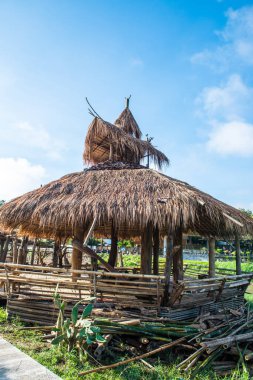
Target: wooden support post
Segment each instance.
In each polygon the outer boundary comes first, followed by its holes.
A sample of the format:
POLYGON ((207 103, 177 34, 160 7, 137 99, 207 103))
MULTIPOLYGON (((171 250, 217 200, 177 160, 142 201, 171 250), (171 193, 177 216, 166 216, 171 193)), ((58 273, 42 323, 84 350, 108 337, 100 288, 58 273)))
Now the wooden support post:
POLYGON ((170 287, 170 276, 172 267, 173 255, 173 237, 171 236, 169 236, 167 240, 166 253, 165 271, 164 272, 165 280, 164 293, 162 303, 163 306, 168 306, 169 302, 170 295, 169 291, 170 293, 169 285, 170 287))
POLYGON ((159 228, 156 226, 153 231, 153 273, 154 275, 158 275, 159 271, 159 253, 160 239, 159 228))
POLYGON ((13 249, 13 263, 15 264, 17 263, 18 253, 18 248, 17 244, 18 240, 16 236, 13 240, 12 251, 13 249))
POLYGON ((18 254, 17 261, 18 264, 25 264, 26 262, 27 251, 28 237, 23 237, 21 244, 18 250, 18 254))
POLYGON ((152 260, 152 243, 153 227, 151 222, 148 222, 148 223, 144 230, 142 234, 141 241, 141 273, 144 274, 151 274, 152 260))
POLYGON ((34 265, 34 261, 36 249, 37 242, 37 238, 35 238, 34 241, 31 254, 31 265, 34 265))
POLYGON ((173 258, 173 277, 175 282, 182 280, 184 275, 183 268, 183 235, 182 230, 181 228, 176 231, 174 239, 174 247, 178 247, 177 248, 174 253, 173 258))
POLYGON ((209 238, 209 276, 210 278, 215 277, 215 238, 209 238))
MULTIPOLYGON (((72 260, 72 269, 75 270, 81 270, 82 260, 82 252, 74 246, 73 245, 72 260)), ((76 230, 75 234, 74 235, 74 240, 78 242, 81 246, 83 245, 84 237, 84 230, 76 230)), ((73 273, 72 276, 73 281, 76 281, 79 276, 80 278, 80 274, 76 273, 73 273)))
POLYGON ((241 275, 241 257, 240 242, 240 238, 238 234, 237 234, 235 238, 236 254, 236 273, 237 275, 241 275))
POLYGON ((109 257, 108 263, 114 268, 117 262, 117 258, 118 244, 118 237, 116 229, 115 230, 114 225, 112 221, 111 234, 111 251, 109 257))
MULTIPOLYGON (((53 252, 52 259, 52 263, 53 267, 57 267, 58 263, 58 259, 59 255, 60 245, 58 240, 55 240, 53 252)), ((60 262, 59 263, 60 265, 60 262)))
POLYGON ((1 239, 0 242, 0 257, 1 259, 3 253, 4 241, 5 243, 4 239, 1 239))
POLYGON ((5 262, 7 256, 10 240, 10 236, 7 236, 4 244, 2 254, 0 258, 0 262, 5 262))

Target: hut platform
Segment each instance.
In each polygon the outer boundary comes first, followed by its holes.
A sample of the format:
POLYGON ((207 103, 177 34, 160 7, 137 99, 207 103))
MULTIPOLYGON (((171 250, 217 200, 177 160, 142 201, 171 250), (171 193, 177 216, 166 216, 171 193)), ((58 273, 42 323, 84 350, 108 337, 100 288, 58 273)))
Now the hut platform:
POLYGON ((239 275, 231 274, 220 274, 212 279, 197 270, 198 275, 191 269, 189 274, 185 271, 185 279, 176 283, 170 283, 169 292, 169 306, 163 307, 162 302, 165 289, 165 276, 135 274, 128 272, 114 272, 83 270, 67 270, 69 269, 4 263, 0 265, 0 282, 2 286, 1 296, 7 298, 7 308, 9 316, 18 315, 22 321, 47 325, 54 324, 57 318, 58 312, 54 305, 53 298, 56 288, 62 299, 67 301, 66 315, 70 314, 73 304, 83 299, 84 304, 88 302, 91 297, 96 297, 95 314, 106 316, 115 316, 121 318, 137 317, 146 320, 160 318, 180 320, 192 319, 202 314, 215 313, 229 309, 238 309, 244 302, 244 295, 253 277, 253 273, 246 273, 239 275), (74 282, 73 273, 80 275, 74 282))

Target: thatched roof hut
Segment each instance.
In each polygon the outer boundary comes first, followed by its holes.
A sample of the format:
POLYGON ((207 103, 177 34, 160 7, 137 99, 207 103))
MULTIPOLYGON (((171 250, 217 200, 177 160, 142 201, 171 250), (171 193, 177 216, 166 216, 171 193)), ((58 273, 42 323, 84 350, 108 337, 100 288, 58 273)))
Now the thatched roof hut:
POLYGON ((108 161, 104 163, 95 165, 81 172, 72 173, 12 200, 1 207, 0 221, 6 229, 20 229, 21 233, 30 235, 51 237, 60 236, 73 236, 75 229, 83 226, 88 227, 96 217, 95 233, 101 236, 110 236, 112 221, 119 237, 125 238, 129 237, 140 236, 149 221, 155 227, 159 228, 161 235, 173 234, 179 227, 185 232, 193 231, 203 236, 213 236, 225 238, 233 237, 237 234, 249 234, 253 232, 253 220, 236 209, 185 183, 138 164, 108 161))
MULTIPOLYGON (((147 155, 160 167, 168 162, 167 157, 149 142, 140 139, 141 133, 134 121, 127 106, 114 125, 96 116, 89 127, 85 142, 84 159, 87 163, 96 163, 91 167, 81 172, 69 174, 40 188, 23 195, 3 205, 0 211, 0 223, 7 229, 18 229, 23 234, 52 237, 75 237, 82 243, 85 235, 93 222, 94 232, 100 236, 112 236, 112 256, 109 264, 114 265, 117 252, 117 238, 122 237, 142 236, 142 272, 148 274, 151 270, 153 244, 156 264, 158 259, 159 237, 165 235, 174 236, 174 245, 180 246, 180 256, 174 266, 182 267, 182 233, 192 231, 208 237, 232 237, 253 233, 253 221, 238 210, 183 182, 172 178, 141 165, 141 160, 147 155)), ((80 268, 81 259, 80 252, 73 251, 74 268, 80 268)))

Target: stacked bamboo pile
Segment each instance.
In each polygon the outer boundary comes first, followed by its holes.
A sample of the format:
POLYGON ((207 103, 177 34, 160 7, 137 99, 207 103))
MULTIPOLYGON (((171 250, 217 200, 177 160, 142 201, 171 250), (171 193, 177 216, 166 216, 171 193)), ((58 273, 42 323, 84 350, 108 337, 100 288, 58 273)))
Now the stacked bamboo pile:
POLYGON ((230 373, 234 369, 244 366, 252 367, 253 361, 253 312, 248 308, 217 315, 207 315, 197 318, 193 323, 171 321, 155 322, 142 322, 139 320, 115 320, 95 318, 94 323, 100 330, 107 340, 106 342, 93 349, 91 353, 97 360, 102 361, 109 358, 114 362, 119 355, 125 354, 132 358, 106 366, 98 367, 87 372, 82 373, 83 375, 124 364, 134 360, 140 360, 151 369, 155 370, 152 365, 156 359, 149 359, 149 362, 141 360, 160 352, 160 360, 163 364, 168 364, 166 355, 161 354, 165 349, 172 349, 179 359, 178 369, 185 373, 189 373, 192 379, 202 371, 210 367, 220 374, 224 375, 230 373))

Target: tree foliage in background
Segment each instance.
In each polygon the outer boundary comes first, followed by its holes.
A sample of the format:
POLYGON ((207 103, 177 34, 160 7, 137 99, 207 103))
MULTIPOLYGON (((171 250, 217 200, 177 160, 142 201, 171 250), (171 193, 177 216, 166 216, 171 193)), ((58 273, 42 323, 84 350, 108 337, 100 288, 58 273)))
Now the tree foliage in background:
POLYGON ((0 200, 0 206, 1 206, 6 202, 4 200, 0 200))
POLYGON ((248 209, 249 210, 242 208, 239 209, 239 210, 246 215, 252 218, 253 218, 253 211, 252 211, 248 209))

